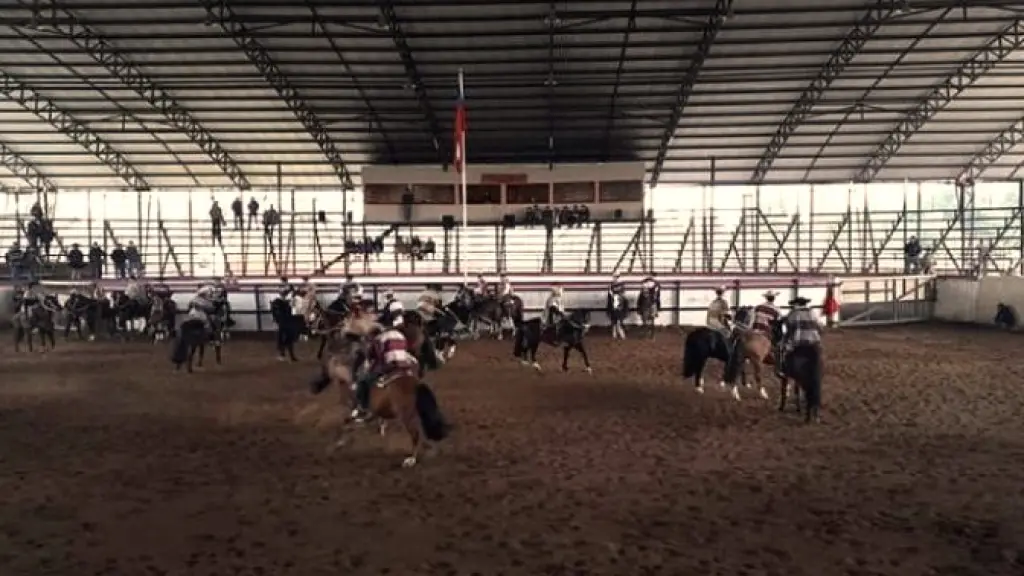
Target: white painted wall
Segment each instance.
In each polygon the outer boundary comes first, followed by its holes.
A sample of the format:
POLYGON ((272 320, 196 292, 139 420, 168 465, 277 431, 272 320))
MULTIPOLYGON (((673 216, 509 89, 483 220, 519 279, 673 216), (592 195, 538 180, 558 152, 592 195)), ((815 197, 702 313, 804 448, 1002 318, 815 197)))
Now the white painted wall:
POLYGON ((996 312, 997 303, 1002 303, 1012 307, 1020 314, 1024 309, 1024 278, 1005 276, 990 276, 979 279, 945 278, 937 280, 936 288, 937 292, 934 313, 935 318, 939 320, 983 324, 991 324, 996 312))

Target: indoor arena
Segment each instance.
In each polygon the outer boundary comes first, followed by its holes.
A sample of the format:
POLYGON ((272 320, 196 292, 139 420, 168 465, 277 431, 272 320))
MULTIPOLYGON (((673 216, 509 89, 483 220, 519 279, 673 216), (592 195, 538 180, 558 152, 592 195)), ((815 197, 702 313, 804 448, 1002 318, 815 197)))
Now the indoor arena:
POLYGON ((1024 306, 1024 152, 1022 3, 1005 0, 852 0, 825 4, 799 0, 603 1, 327 0, 23 0, 0 12, 0 273, 0 575, 591 575, 1018 575, 1024 571, 1024 379, 1019 312, 1024 306))

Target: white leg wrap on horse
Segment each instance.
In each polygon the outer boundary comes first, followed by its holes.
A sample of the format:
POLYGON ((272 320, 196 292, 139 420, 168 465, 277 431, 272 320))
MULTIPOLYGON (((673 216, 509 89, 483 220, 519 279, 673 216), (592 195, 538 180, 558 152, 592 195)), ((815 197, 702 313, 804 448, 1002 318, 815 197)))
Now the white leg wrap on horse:
POLYGON ((734 399, 738 401, 742 400, 741 399, 740 393, 738 387, 732 387, 731 390, 731 394, 734 399))
POLYGON ((414 456, 409 456, 404 459, 402 463, 402 468, 409 468, 414 467, 417 463, 417 458, 414 456))
POLYGON ((535 370, 540 371, 542 370, 541 366, 538 362, 534 362, 533 361, 532 366, 535 370))
POLYGON ((768 393, 764 387, 761 387, 759 391, 761 398, 766 400, 769 399, 768 393))

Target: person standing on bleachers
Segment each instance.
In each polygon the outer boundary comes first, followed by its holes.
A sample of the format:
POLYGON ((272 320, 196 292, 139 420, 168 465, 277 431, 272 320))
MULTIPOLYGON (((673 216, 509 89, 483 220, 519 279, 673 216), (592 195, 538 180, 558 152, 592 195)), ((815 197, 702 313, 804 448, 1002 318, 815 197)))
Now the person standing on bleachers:
POLYGON ((263 214, 263 223, 265 235, 269 242, 273 240, 274 229, 278 222, 278 213, 272 204, 263 214))
POLYGON ((247 206, 248 210, 248 219, 247 226, 248 230, 251 230, 253 223, 258 221, 259 215, 259 204, 255 197, 251 197, 249 201, 247 206))
POLYGON ((243 219, 244 209, 242 197, 240 194, 233 201, 231 205, 231 209, 233 216, 233 223, 235 232, 243 229, 243 219))
POLYGON ((85 267, 85 259, 84 255, 80 249, 79 244, 73 243, 67 255, 68 264, 71 270, 71 280, 80 280, 82 277, 82 271, 85 267))
POLYGON ((94 242, 88 253, 89 266, 91 270, 93 279, 101 279, 103 275, 103 266, 106 259, 106 255, 100 247, 98 242, 94 242))
POLYGON ((111 261, 114 263, 116 278, 121 279, 125 279, 127 276, 127 255, 121 244, 117 243, 110 255, 111 261))
POLYGON ((218 245, 222 245, 222 227, 226 222, 221 208, 217 200, 213 200, 209 214, 211 221, 211 236, 213 244, 218 245))
POLYGON ((141 256, 136 245, 130 239, 128 245, 125 251, 127 261, 128 275, 132 278, 138 279, 142 277, 142 263, 141 256))

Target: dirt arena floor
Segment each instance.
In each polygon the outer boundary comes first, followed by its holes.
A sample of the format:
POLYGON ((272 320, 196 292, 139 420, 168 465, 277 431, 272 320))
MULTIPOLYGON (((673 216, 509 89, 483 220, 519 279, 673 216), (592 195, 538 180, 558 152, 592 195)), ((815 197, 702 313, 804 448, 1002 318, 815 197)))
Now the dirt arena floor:
MULTIPOLYGON (((824 425, 810 428, 750 395, 737 404, 714 386, 702 397, 679 381, 681 337, 665 332, 654 345, 639 340, 617 343, 597 334, 590 342, 596 373, 537 374, 510 361, 508 342, 467 343, 444 370, 431 376, 439 399, 458 429, 437 453, 412 470, 400 469, 406 439, 396 432, 383 439, 366 429, 348 450, 327 453, 338 420, 337 392, 313 398, 305 385, 315 366, 310 359, 296 366, 276 362, 268 342, 230 342, 225 365, 191 376, 170 373, 166 348, 139 344, 66 343, 47 356, 25 354, 0 358, 0 575, 398 575, 808 575, 1020 575, 1024 569, 1024 377, 1022 338, 967 328, 921 326, 839 332, 828 335, 824 425)), ((556 352, 544 353, 548 368, 557 367, 556 352)))

